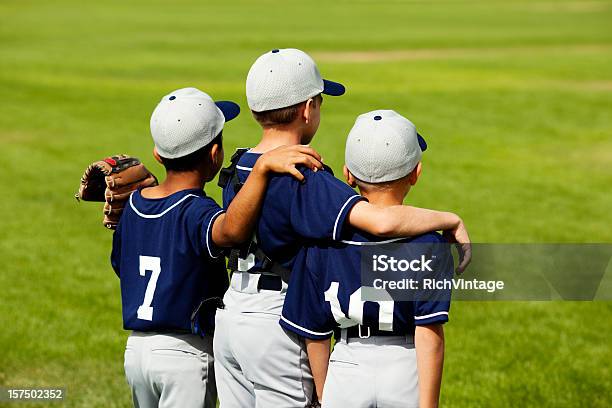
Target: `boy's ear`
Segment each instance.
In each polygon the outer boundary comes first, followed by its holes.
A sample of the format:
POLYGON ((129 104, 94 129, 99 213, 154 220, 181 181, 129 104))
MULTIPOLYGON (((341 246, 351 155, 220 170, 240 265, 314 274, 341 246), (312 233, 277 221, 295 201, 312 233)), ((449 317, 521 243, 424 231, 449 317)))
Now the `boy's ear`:
POLYGON ((210 149, 209 152, 209 157, 212 163, 213 162, 214 162, 218 149, 218 144, 213 144, 210 149))
POLYGON ((415 185, 417 182, 422 172, 422 164, 420 161, 415 168, 409 175, 410 186, 411 185, 415 185))
POLYGON ((153 149, 153 155, 156 161, 160 163, 161 164, 163 164, 162 160, 155 146, 153 149))
MULTIPOLYGON (((219 143, 215 143, 217 144, 212 145, 209 152, 209 158, 211 164, 216 165, 218 164, 219 156, 221 146, 219 143)), ((223 158, 220 159, 223 160, 223 158)))
POLYGON ((305 123, 308 124, 310 121, 315 102, 313 98, 310 98, 305 102, 304 109, 302 113, 302 117, 303 117, 305 123))
POLYGON ((346 165, 344 165, 343 168, 343 173, 347 182, 351 187, 355 188, 357 185, 355 177, 352 174, 348 169, 346 165))

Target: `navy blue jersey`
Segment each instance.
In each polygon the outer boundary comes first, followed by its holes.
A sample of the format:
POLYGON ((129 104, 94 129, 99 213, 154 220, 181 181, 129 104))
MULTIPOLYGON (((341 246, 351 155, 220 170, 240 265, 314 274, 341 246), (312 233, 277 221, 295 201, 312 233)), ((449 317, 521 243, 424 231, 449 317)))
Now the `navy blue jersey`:
MULTIPOLYGON (((191 189, 177 192, 165 198, 155 199, 143 198, 139 191, 134 192, 124 210, 118 227, 114 234, 111 264, 120 279, 124 328, 129 330, 152 331, 191 330, 191 316, 202 300, 213 297, 221 297, 229 285, 225 265, 225 259, 212 242, 212 226, 215 219, 224 211, 200 189, 191 189)), ((207 311, 208 316, 200 316, 200 322, 213 322, 212 311, 207 311)), ((203 327, 206 332, 213 327, 203 327)))
MULTIPOLYGON (((357 231, 347 231, 346 239, 339 243, 305 246, 296 259, 285 300, 280 323, 286 329, 308 338, 317 339, 329 338, 335 329, 340 327, 344 328, 361 324, 384 331, 394 332, 399 335, 414 334, 415 325, 423 325, 447 322, 450 302, 414 301, 395 302, 391 301, 375 302, 361 300, 361 248, 364 243, 378 242, 382 240, 357 231)), ((443 237, 436 233, 429 233, 410 239, 385 240, 400 243, 436 243, 445 242, 443 237)), ((449 293, 444 299, 451 299, 449 293)))
MULTIPOLYGON (((290 175, 275 175, 270 178, 260 216, 256 228, 256 238, 259 246, 269 257, 291 269, 296 255, 305 243, 340 239, 342 230, 348 214, 354 205, 363 198, 347 185, 336 178, 329 171, 320 171, 314 172, 306 168, 299 168, 305 177, 305 182, 301 183, 290 175)), ((240 181, 245 182, 260 154, 247 152, 239 160, 237 170, 240 181)), ((236 193, 229 183, 223 190, 223 201, 226 209, 236 193)), ((252 261, 244 271, 257 272, 260 267, 259 262, 252 261)))

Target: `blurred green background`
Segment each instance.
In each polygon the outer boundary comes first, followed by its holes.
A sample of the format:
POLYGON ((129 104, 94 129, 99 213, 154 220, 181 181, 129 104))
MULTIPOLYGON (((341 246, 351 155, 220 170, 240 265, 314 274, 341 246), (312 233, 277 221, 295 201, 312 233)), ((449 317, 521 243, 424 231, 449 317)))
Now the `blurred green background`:
MULTIPOLYGON (((99 205, 79 204, 72 198, 87 163, 115 152, 139 156, 158 176, 164 173, 152 158, 148 126, 150 113, 163 94, 180 87, 197 86, 216 98, 238 100, 246 114, 229 125, 224 137, 227 151, 254 144, 260 131, 249 115, 244 93, 245 74, 257 56, 273 48, 298 47, 313 55, 325 77, 345 83, 349 92, 342 98, 325 98, 322 126, 313 144, 338 174, 342 166, 345 137, 357 114, 378 108, 393 108, 413 121, 431 146, 424 158, 424 175, 407 200, 414 205, 456 211, 465 219, 474 242, 612 242, 612 1, 346 1, 150 1, 3 0, 0 4, 0 252, 3 265, 0 275, 0 386, 67 386, 66 406, 109 407, 131 405, 123 371, 123 350, 127 333, 122 331, 118 282, 108 262, 112 234, 101 227, 99 205)), ((607 407, 611 405, 612 303, 533 302, 484 303, 455 302, 447 329, 447 352, 441 401, 445 407, 607 407)), ((221 191, 211 183, 206 191, 219 200, 221 191)))

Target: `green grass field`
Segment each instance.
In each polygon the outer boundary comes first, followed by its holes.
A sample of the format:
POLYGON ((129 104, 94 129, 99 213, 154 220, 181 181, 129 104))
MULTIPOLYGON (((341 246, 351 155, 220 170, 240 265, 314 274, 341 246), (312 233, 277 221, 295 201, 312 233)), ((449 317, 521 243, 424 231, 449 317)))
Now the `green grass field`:
MULTIPOLYGON (((3 264, 0 276, 0 386, 66 386, 68 407, 129 407, 130 399, 123 372, 123 349, 127 333, 121 330, 119 287, 108 261, 111 234, 100 226, 100 207, 72 199, 83 169, 91 161, 112 153, 126 152, 139 157, 160 176, 164 173, 152 158, 148 120, 159 98, 174 88, 196 86, 218 98, 238 100, 245 112, 244 82, 249 66, 258 55, 272 48, 297 47, 313 54, 325 76, 347 84, 347 96, 325 100, 322 125, 313 144, 338 173, 342 166, 345 137, 357 114, 377 108, 393 108, 412 120, 429 141, 423 176, 407 201, 415 205, 455 211, 463 216, 475 242, 612 242, 612 1, 458 1, 213 1, 59 1, 3 0, 0 4, 0 214, 0 258, 3 264)), ((446 407, 609 407, 612 403, 612 303, 534 302, 481 303, 455 302, 447 329, 447 353, 441 403, 446 407)), ((260 131, 247 113, 226 128, 226 151, 255 143, 260 131)), ((221 191, 213 184, 205 190, 218 200, 221 191)))

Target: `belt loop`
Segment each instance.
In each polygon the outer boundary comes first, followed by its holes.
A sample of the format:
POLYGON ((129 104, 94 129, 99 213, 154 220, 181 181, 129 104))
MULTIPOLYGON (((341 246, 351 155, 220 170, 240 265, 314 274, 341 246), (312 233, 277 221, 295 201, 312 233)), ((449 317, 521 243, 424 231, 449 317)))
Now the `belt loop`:
POLYGON ((259 279, 261 275, 257 273, 250 273, 246 272, 234 271, 231 278, 230 285, 232 289, 238 292, 252 294, 256 294, 259 292, 258 285, 259 279))
POLYGON ((367 335, 362 335, 362 327, 364 327, 360 324, 358 327, 358 330, 359 338, 364 339, 365 339, 369 338, 371 333, 370 331, 370 327, 368 326, 366 326, 367 330, 367 335))
POLYGON ((340 338, 341 342, 348 343, 348 336, 347 334, 348 332, 346 328, 342 328, 344 329, 341 329, 341 334, 340 338))

